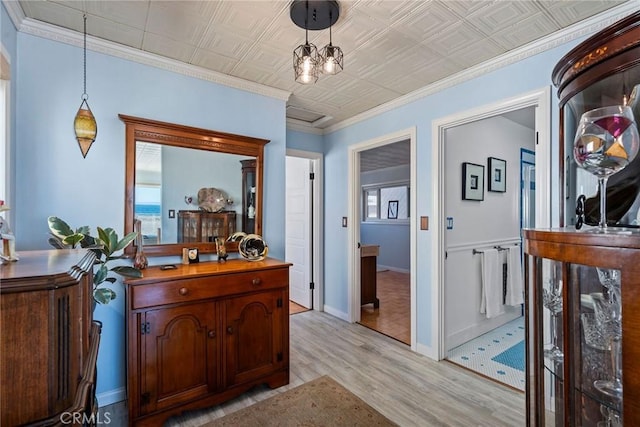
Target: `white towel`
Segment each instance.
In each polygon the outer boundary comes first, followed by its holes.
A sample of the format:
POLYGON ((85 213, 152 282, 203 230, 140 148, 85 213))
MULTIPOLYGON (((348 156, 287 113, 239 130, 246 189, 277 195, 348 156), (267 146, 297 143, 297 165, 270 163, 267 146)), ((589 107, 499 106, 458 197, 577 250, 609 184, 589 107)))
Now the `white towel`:
POLYGON ((487 249, 483 251, 481 264, 482 274, 482 291, 480 312, 485 313, 487 318, 492 318, 504 313, 503 296, 503 269, 500 255, 497 249, 487 249))
POLYGON ((518 246, 509 248, 509 251, 507 261, 507 281, 506 298, 505 305, 516 306, 524 303, 523 294, 523 277, 521 261, 520 249, 518 246))

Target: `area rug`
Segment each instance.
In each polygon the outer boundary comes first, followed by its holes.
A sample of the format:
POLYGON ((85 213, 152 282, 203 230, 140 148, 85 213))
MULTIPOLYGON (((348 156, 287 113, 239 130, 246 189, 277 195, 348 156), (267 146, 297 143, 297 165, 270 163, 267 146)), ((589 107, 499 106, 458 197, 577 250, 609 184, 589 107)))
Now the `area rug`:
POLYGON ((307 427, 332 426, 393 426, 397 425, 385 417, 330 377, 324 376, 259 402, 201 426, 206 427, 238 426, 247 427, 280 426, 303 426, 307 427))

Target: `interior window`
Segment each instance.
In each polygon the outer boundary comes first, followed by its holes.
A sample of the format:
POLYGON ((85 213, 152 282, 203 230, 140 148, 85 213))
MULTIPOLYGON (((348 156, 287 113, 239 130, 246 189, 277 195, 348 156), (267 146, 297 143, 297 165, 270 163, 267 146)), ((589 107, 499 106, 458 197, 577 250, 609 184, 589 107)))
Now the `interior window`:
POLYGON ((395 222, 399 220, 407 220, 409 217, 409 184, 387 184, 385 185, 367 186, 363 188, 363 214, 364 221, 384 221, 395 222))

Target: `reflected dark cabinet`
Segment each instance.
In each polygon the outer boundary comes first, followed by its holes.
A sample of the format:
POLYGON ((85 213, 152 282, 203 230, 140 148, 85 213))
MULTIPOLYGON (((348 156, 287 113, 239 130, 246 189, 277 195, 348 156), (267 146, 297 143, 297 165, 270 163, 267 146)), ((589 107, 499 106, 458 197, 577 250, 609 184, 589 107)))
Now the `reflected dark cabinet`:
POLYGON ((182 210, 178 212, 178 228, 177 239, 178 243, 214 242, 216 236, 225 239, 231 235, 236 231, 236 212, 212 212, 189 210, 182 210))
POLYGON ((525 274, 526 284, 525 305, 527 347, 526 371, 527 379, 526 400, 527 426, 640 426, 640 313, 640 230, 619 234, 607 234, 567 229, 550 230, 524 230, 525 274))
POLYGON ((255 233, 255 212, 257 200, 256 199, 256 159, 241 160, 242 170, 242 189, 243 193, 242 206, 242 228, 241 230, 248 234, 255 233))

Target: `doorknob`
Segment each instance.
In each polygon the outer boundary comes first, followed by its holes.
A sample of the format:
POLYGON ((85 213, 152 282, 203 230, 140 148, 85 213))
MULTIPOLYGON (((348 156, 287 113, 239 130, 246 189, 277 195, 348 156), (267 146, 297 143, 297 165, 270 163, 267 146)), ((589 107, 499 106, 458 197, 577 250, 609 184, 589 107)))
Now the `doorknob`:
POLYGON ((361 244, 359 241, 357 244, 357 248, 361 248, 361 244))

